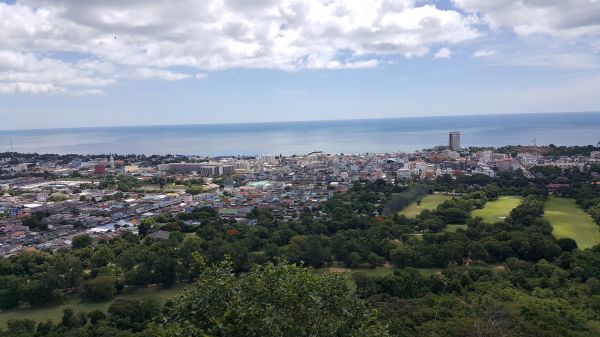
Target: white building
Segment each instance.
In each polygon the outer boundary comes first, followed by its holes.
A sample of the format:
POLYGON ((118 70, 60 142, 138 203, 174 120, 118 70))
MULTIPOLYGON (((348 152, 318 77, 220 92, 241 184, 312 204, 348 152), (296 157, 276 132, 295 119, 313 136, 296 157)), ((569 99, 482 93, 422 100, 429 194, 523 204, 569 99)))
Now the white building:
POLYGON ((410 179, 412 175, 411 172, 411 170, 407 169, 398 169, 397 172, 397 177, 400 179, 410 179))

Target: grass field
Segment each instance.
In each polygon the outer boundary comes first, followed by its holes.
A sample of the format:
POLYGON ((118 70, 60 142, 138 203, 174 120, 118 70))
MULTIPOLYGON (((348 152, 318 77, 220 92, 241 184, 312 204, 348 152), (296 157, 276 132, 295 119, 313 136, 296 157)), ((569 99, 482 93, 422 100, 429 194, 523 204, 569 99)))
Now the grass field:
POLYGON ((574 199, 561 198, 555 197, 550 197, 545 206, 545 211, 544 218, 550 221, 553 227, 553 235, 557 238, 564 238, 566 237, 574 239, 577 243, 580 249, 588 248, 600 243, 600 233, 598 225, 596 225, 591 216, 578 206, 574 199))
POLYGON ((111 304, 116 299, 140 299, 149 296, 153 296, 165 299, 171 298, 185 287, 181 285, 166 289, 158 289, 154 287, 139 290, 133 293, 120 295, 111 300, 100 302, 94 302, 75 300, 69 301, 61 305, 31 309, 13 309, 0 311, 0 328, 6 327, 6 323, 11 319, 24 319, 26 318, 33 319, 37 322, 44 321, 49 319, 56 323, 60 322, 64 309, 69 307, 76 312, 89 312, 97 309, 106 311, 111 304))
MULTIPOLYGON (((353 274, 357 272, 362 272, 372 277, 380 277, 392 274, 396 268, 391 265, 387 265, 374 268, 360 268, 352 269, 348 268, 332 267, 320 269, 322 271, 326 271, 338 274, 342 276, 351 290, 356 290, 356 285, 353 279, 353 274)), ((443 270, 439 268, 415 268, 421 275, 427 277, 443 270)))
POLYGON ((319 269, 319 270, 328 272, 335 273, 342 276, 345 280, 346 284, 352 291, 356 290, 356 285, 353 278, 353 274, 356 272, 363 272, 370 276, 383 276, 394 273, 394 268, 390 267, 383 266, 375 268, 360 268, 354 269, 339 267, 332 267, 319 269))
POLYGON ((516 196, 500 196, 497 200, 486 203, 483 209, 480 209, 473 211, 473 217, 479 217, 483 218, 484 222, 489 223, 494 223, 499 221, 503 221, 509 214, 512 209, 518 206, 521 202, 523 198, 516 196))
POLYGON ((419 204, 417 202, 413 203, 407 207, 403 210, 399 212, 400 214, 413 218, 420 214, 423 210, 427 209, 432 210, 437 208, 437 206, 443 202, 452 198, 453 197, 445 195, 437 194, 431 194, 424 197, 419 204))

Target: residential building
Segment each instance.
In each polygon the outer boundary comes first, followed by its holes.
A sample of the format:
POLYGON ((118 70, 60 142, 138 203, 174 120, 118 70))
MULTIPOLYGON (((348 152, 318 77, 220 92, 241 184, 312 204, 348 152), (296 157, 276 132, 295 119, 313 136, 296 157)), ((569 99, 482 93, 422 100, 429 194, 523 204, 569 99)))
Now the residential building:
POLYGON ((456 131, 452 131, 450 132, 449 133, 449 140, 448 147, 453 151, 459 151, 460 149, 460 132, 456 131))

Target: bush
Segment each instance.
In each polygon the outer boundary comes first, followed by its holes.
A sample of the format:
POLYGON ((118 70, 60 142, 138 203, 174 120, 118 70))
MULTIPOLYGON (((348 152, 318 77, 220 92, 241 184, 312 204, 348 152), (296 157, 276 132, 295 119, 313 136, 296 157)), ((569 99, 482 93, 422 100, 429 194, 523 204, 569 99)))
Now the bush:
POLYGON ((90 236, 86 234, 82 234, 84 235, 78 235, 73 237, 72 242, 72 248, 77 249, 91 246, 92 240, 90 236))
POLYGON ((111 298, 116 294, 115 280, 109 276, 99 276, 96 278, 88 281, 84 284, 82 297, 93 300, 103 300, 111 298))
POLYGON ((215 267, 206 269, 195 285, 173 300, 166 308, 166 314, 160 324, 153 327, 154 335, 173 335, 248 336, 318 336, 323 337, 346 336, 352 337, 365 336, 389 336, 382 322, 378 321, 376 313, 349 291, 341 277, 327 273, 318 273, 292 265, 266 265, 236 277, 233 273, 230 264, 226 263, 215 267))

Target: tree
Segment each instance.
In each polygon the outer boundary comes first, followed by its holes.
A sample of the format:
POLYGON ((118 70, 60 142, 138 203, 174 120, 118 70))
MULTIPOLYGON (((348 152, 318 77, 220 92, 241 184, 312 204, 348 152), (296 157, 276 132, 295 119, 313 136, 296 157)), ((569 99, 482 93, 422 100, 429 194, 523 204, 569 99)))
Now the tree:
POLYGON ((176 260, 168 256, 160 255, 156 261, 154 267, 155 281, 160 284, 164 287, 168 287, 172 286, 175 282, 176 276, 176 271, 175 269, 177 262, 176 260))
POLYGON ((195 195, 203 193, 203 189, 202 185, 192 185, 186 188, 186 193, 193 195, 195 195))
POLYGON ((8 336, 33 336, 35 329, 35 321, 32 319, 10 319, 7 323, 7 328, 8 336))
POLYGON ((576 249, 578 248, 576 241, 570 238, 562 238, 557 240, 557 243, 561 249, 562 252, 571 252, 576 249))
POLYGON ((376 279, 382 293, 386 293, 392 296, 404 298, 414 298, 423 296, 427 290, 425 281, 419 274, 417 270, 411 268, 407 268, 403 270, 397 270, 391 275, 387 275, 376 279))
POLYGON ((88 313, 87 315, 89 318, 91 324, 94 325, 98 324, 100 321, 105 320, 107 316, 106 315, 104 312, 104 311, 96 309, 88 313))
POLYGON ((144 330, 148 321, 159 314, 162 309, 162 302, 160 299, 153 297, 147 297, 141 300, 136 300, 118 299, 113 302, 108 309, 109 319, 112 324, 122 330, 130 330, 137 332, 144 330))
POLYGON ((44 217, 46 217, 45 213, 40 212, 38 213, 33 213, 30 217, 26 218, 22 221, 23 225, 30 227, 30 229, 48 230, 48 225, 44 222, 42 221, 44 217))
POLYGON ((124 274, 125 282, 128 286, 140 287, 145 286, 151 283, 153 278, 151 271, 147 268, 145 264, 141 264, 129 270, 124 274))
POLYGON ((436 212, 437 215, 443 219, 445 223, 449 224, 454 223, 465 223, 469 216, 469 212, 465 210, 457 207, 441 208, 440 206, 436 212))
POLYGON ((378 255, 374 253, 369 253, 368 257, 367 258, 367 262, 369 263, 370 267, 374 268, 378 266, 381 266, 385 264, 385 259, 378 255))
POLYGON ((19 303, 21 296, 21 291, 23 280, 18 277, 14 275, 8 275, 6 276, 0 276, 0 309, 6 309, 16 307, 19 303))
POLYGON ((36 329, 36 336, 45 336, 50 335, 50 334, 55 327, 55 325, 52 320, 47 320, 43 322, 39 322, 36 329))
POLYGON ((486 260, 488 257, 488 253, 483 245, 479 242, 475 241, 470 243, 467 248, 467 251, 470 257, 475 260, 486 260))
POLYGON ((72 242, 72 248, 77 249, 91 246, 92 242, 92 240, 90 236, 86 234, 81 234, 83 235, 78 235, 73 237, 72 242))
POLYGON ((115 281, 112 277, 108 276, 99 276, 96 278, 91 280, 84 283, 83 292, 82 296, 89 299, 94 300, 102 300, 112 298, 116 292, 115 281))
POLYGON ((114 253, 110 247, 105 246, 95 251, 91 258, 91 266, 97 268, 105 266, 110 262, 113 261, 115 257, 114 253))
POLYGON ((79 326, 80 322, 72 308, 65 308, 63 311, 63 315, 61 321, 60 326, 70 329, 79 326))
POLYGON ((151 229, 152 228, 152 224, 148 223, 149 222, 142 221, 138 227, 138 235, 143 238, 146 236, 151 229))
POLYGON ((280 256, 280 247, 273 243, 269 243, 263 247, 263 250, 265 254, 269 259, 273 259, 276 257, 280 256))
POLYGON ((349 254, 347 259, 345 262, 346 265, 351 268, 356 268, 360 267, 360 266, 363 261, 362 256, 357 252, 353 252, 349 254))
POLYGON ((319 236, 296 236, 291 239, 287 248, 286 249, 289 261, 295 263, 305 263, 306 265, 318 268, 329 262, 331 254, 329 250, 323 247, 319 236))
POLYGON ((401 268, 411 266, 414 264, 416 258, 416 254, 412 248, 406 245, 400 245, 393 249, 390 253, 390 259, 397 267, 401 268))
POLYGON ((318 237, 310 237, 302 246, 303 255, 304 259, 307 264, 316 268, 320 268, 325 264, 329 262, 331 255, 330 251, 323 247, 318 237))
POLYGON ((60 287, 59 281, 56 276, 46 272, 47 273, 41 273, 36 275, 36 278, 32 280, 26 285, 22 295, 24 300, 33 306, 45 305, 53 301, 56 298, 53 298, 53 290, 54 290, 60 287))
POLYGON ((597 205, 589 209, 588 211, 596 223, 600 225, 600 204, 597 205))
POLYGON ((83 280, 84 274, 82 266, 82 261, 77 257, 71 254, 65 254, 61 253, 56 256, 54 267, 54 272, 59 275, 64 281, 64 286, 67 288, 75 289, 79 287, 83 280))
POLYGON ((205 268, 197 283, 175 299, 166 308, 165 317, 151 329, 153 335, 174 336, 179 334, 189 336, 261 336, 265 337, 284 336, 315 336, 322 337, 345 336, 388 336, 385 326, 377 318, 377 313, 369 308, 349 291, 341 277, 326 273, 317 273, 293 265, 271 264, 256 268, 238 277, 234 276, 230 263, 223 263, 217 266, 205 268))

